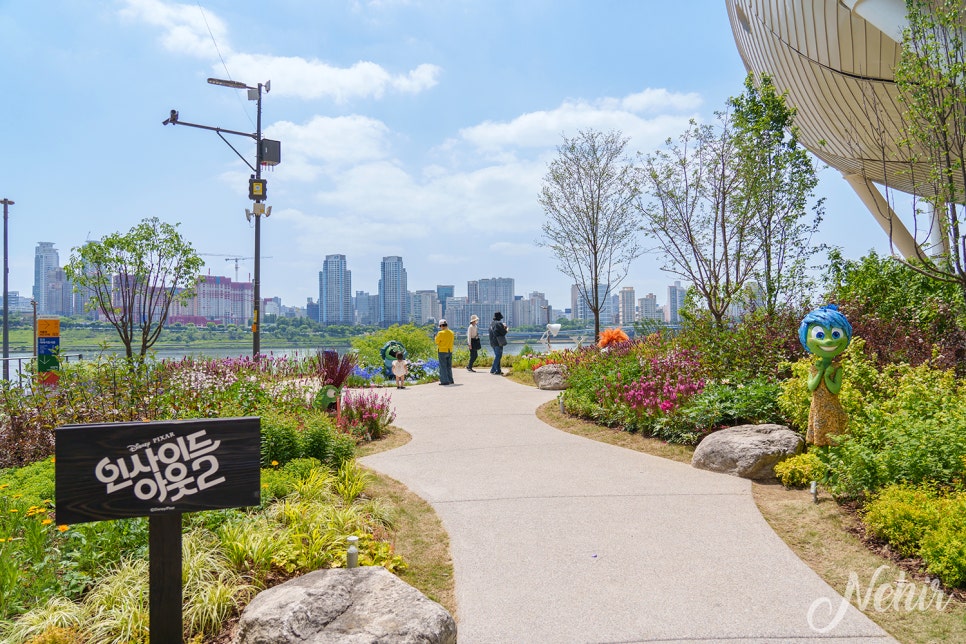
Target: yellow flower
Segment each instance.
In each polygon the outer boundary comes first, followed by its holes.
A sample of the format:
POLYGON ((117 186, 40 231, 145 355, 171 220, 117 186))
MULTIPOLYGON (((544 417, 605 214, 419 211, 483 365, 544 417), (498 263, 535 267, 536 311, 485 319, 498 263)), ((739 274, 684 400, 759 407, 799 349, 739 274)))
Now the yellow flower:
POLYGON ((268 484, 262 484, 262 488, 264 489, 268 489, 268 484))
POLYGON ((58 531, 63 532, 67 531, 70 527, 67 525, 62 524, 57 526, 58 531))
POLYGON ((18 513, 19 511, 18 509, 14 508, 9 510, 10 513, 18 513))
POLYGON ((279 462, 277 460, 273 460, 271 463, 272 466, 274 467, 278 466, 279 462))
POLYGON ((43 519, 41 522, 42 525, 47 525, 51 524, 53 520, 49 518, 45 518, 47 519, 43 519))
POLYGON ((55 457, 52 456, 50 460, 50 462, 55 463, 56 461, 55 462, 55 457))
POLYGON ((3 543, 7 541, 6 539, 2 538, 0 538, 0 543, 3 543))
POLYGON ((5 488, 9 487, 9 484, 0 484, 0 489, 5 489, 5 488))

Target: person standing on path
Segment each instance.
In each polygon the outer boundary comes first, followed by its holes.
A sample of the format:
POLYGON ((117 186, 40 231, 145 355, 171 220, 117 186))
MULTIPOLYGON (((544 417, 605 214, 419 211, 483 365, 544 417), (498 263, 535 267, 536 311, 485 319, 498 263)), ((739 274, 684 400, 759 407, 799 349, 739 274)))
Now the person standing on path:
POLYGON ((448 322, 444 319, 439 320, 439 330, 435 337, 435 342, 438 352, 440 385, 449 385, 454 384, 452 369, 452 352, 455 340, 455 334, 448 327, 448 322))
POLYGON ((475 372, 473 367, 478 356, 478 351, 481 347, 481 341, 479 337, 478 322, 479 319, 477 315, 473 314, 470 319, 467 331, 467 341, 469 352, 469 359, 467 371, 471 372, 475 372))
POLYGON ((500 311, 495 312, 489 328, 489 340, 494 352, 494 360, 489 373, 502 376, 501 364, 504 347, 507 343, 506 336, 508 329, 505 323, 502 322, 503 316, 500 311))

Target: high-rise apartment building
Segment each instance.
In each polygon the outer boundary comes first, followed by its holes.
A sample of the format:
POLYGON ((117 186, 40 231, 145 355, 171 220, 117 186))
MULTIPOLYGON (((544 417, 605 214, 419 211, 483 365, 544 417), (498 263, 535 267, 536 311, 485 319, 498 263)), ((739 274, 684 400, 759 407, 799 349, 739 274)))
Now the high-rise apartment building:
POLYGON ((619 293, 619 321, 621 325, 632 325, 636 320, 636 296, 634 287, 622 287, 619 293))
POLYGON ((37 311, 41 314, 49 314, 53 313, 48 304, 48 284, 51 272, 59 268, 59 255, 52 242, 38 242, 35 251, 35 261, 34 274, 33 297, 37 304, 37 311))
POLYGON ((681 320, 680 312, 684 307, 687 289, 681 286, 680 281, 675 281, 673 285, 668 285, 668 300, 665 317, 665 321, 670 324, 679 324, 681 320))
POLYGON ((306 317, 309 319, 317 322, 320 318, 319 308, 319 304, 313 301, 313 298, 309 297, 306 304, 306 317))
POLYGON ((482 303, 500 304, 511 305, 514 299, 515 283, 514 278, 504 278, 491 278, 478 280, 478 301, 482 303))
POLYGON ((69 281, 63 268, 56 267, 47 271, 44 297, 47 313, 52 315, 69 316, 74 315, 74 301, 71 282, 69 281))
POLYGON ((529 320, 520 319, 519 324, 523 324, 543 326, 548 323, 554 321, 552 309, 551 309, 544 293, 538 292, 531 292, 528 297, 530 305, 529 310, 529 320))
POLYGON ((211 322, 218 324, 228 324, 247 325, 253 316, 253 284, 249 282, 235 282, 227 276, 203 275, 195 287, 193 296, 183 302, 174 301, 169 310, 168 321, 201 325, 211 322))
MULTIPOLYGON (((583 288, 575 283, 571 288, 572 319, 588 322, 593 322, 594 316, 589 304, 583 294, 583 288)), ((610 286, 606 284, 598 284, 598 300, 600 304, 599 319, 601 327, 613 325, 615 316, 614 298, 606 294, 610 286)))
POLYGON ((467 282, 467 303, 476 303, 480 302, 479 283, 477 280, 471 280, 467 282))
POLYGON ((455 296, 455 285, 437 285, 436 290, 437 298, 440 305, 440 313, 439 317, 446 318, 447 300, 455 296))
POLYGON ((640 318, 642 320, 660 320, 664 318, 658 308, 657 297, 654 293, 650 293, 639 300, 640 318))
POLYGON ((438 291, 428 289, 426 290, 418 290, 412 294, 410 308, 413 323, 419 325, 435 322, 443 317, 441 304, 438 298, 438 291))
POLYGON ((405 324, 409 322, 409 300, 406 270, 403 265, 402 256, 388 256, 383 258, 380 267, 379 294, 379 325, 386 327, 396 324, 405 324))
POLYGON ((326 255, 323 265, 323 269, 319 274, 319 321, 326 325, 350 325, 354 323, 354 316, 352 304, 351 273, 347 267, 346 256, 341 254, 326 255))

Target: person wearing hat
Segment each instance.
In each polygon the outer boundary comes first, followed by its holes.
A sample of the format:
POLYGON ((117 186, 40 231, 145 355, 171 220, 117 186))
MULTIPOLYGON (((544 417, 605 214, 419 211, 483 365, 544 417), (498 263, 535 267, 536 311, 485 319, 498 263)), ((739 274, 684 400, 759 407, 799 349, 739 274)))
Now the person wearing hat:
POLYGON ((481 347, 481 341, 479 337, 478 323, 479 317, 473 313, 470 318, 469 325, 467 329, 467 340, 469 352, 469 359, 467 371, 472 372, 476 372, 473 368, 475 362, 478 356, 478 351, 481 347))
POLYGON ((504 347, 507 344, 506 335, 508 331, 506 324, 502 322, 503 316, 500 311, 495 312, 489 328, 489 340, 494 352, 494 360, 489 373, 502 376, 501 364, 504 347))
POLYGON ((438 352, 440 385, 449 385, 454 384, 452 368, 452 354, 455 338, 455 334, 448 327, 448 322, 444 319, 439 320, 439 330, 435 337, 435 342, 438 352))

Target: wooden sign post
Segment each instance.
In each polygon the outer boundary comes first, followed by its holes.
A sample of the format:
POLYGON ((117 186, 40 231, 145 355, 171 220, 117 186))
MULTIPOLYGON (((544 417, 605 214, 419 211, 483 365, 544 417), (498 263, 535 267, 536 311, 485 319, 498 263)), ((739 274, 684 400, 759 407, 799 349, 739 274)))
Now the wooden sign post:
POLYGON ((62 524, 149 516, 150 636, 151 642, 183 642, 182 599, 182 513, 187 512, 258 505, 260 498, 260 419, 255 417, 70 425, 55 429, 55 451, 56 519, 62 524))

